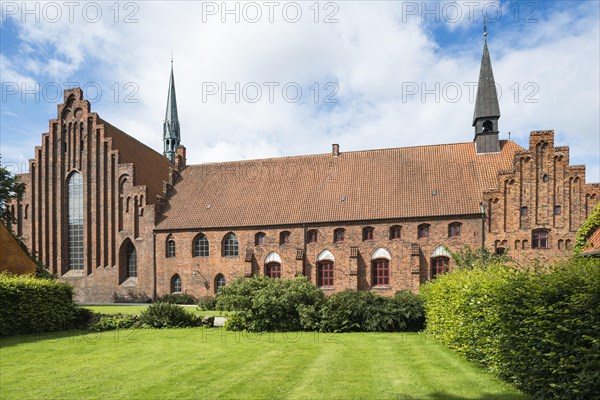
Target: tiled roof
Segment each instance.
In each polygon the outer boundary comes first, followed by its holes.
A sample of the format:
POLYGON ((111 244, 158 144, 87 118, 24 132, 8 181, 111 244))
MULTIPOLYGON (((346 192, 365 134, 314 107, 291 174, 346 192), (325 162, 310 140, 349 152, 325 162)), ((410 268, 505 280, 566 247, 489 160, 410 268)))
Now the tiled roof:
POLYGON ((104 120, 99 120, 105 127, 105 137, 111 137, 113 143, 112 148, 118 150, 120 156, 119 163, 133 163, 135 166, 135 185, 146 185, 147 189, 147 197, 146 202, 154 205, 157 195, 162 195, 163 191, 163 181, 168 181, 169 177, 169 168, 173 167, 166 157, 130 136, 120 130, 104 120))
POLYGON ((336 157, 329 154, 192 165, 183 170, 157 229, 190 229, 292 224, 472 214, 478 214, 483 191, 498 188, 497 171, 512 169, 514 152, 523 148, 511 141, 501 141, 501 152, 476 155, 474 142, 453 144, 398 148, 341 153, 336 157))
POLYGON ((600 253, 600 228, 597 228, 587 241, 585 248, 584 246, 583 254, 596 254, 600 253))

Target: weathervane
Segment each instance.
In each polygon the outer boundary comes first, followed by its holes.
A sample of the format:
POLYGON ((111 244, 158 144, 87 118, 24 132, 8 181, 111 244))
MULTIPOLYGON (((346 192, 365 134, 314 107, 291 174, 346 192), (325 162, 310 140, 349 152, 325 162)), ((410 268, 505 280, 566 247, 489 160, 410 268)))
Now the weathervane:
POLYGON ((483 20, 484 36, 485 39, 487 37, 486 20, 486 15, 484 15, 483 20))

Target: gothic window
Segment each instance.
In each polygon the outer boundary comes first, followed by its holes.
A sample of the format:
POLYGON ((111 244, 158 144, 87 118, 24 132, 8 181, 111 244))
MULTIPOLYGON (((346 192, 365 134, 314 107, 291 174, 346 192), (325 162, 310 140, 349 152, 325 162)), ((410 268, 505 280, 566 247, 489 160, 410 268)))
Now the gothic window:
POLYGON ((216 295, 217 294, 218 294, 221 288, 222 288, 226 285, 226 281, 224 276, 222 275, 224 274, 218 274, 215 279, 214 290, 216 295))
POLYGON ((281 264, 276 262, 271 262, 267 264, 266 265, 265 270, 265 274, 267 277, 274 278, 281 278, 281 264))
POLYGON ((428 238, 430 233, 430 225, 428 224, 422 224, 418 226, 418 238, 428 238))
POLYGON ((182 291, 182 281, 179 275, 175 274, 171 279, 171 293, 181 293, 182 291))
POLYGON ((432 279, 447 272, 448 271, 449 263, 449 258, 447 257, 436 257, 431 259, 432 273, 432 279))
POLYGON ((334 265, 332 261, 328 260, 319 262, 318 267, 318 287, 333 287, 334 281, 334 272, 333 267, 334 265))
POLYGON ((556 215, 560 215, 561 213, 561 207, 560 205, 556 205, 554 208, 554 214, 556 215))
POLYGON ((193 257, 209 257, 209 242, 204 234, 200 233, 194 238, 193 243, 193 257))
POLYGON ((168 258, 172 258, 176 256, 176 245, 174 240, 173 239, 169 239, 166 243, 166 257, 168 258))
POLYGON ((68 179, 67 185, 68 189, 68 251, 69 261, 68 259, 69 270, 82 270, 84 267, 84 246, 83 207, 83 182, 81 174, 74 172, 68 179))
POLYGON ((224 241, 223 252, 223 256, 228 257, 234 257, 239 256, 239 243, 237 237, 234 233, 230 233, 225 236, 224 241))
POLYGON ((454 223, 449 224, 448 232, 448 236, 451 237, 456 237, 460 236, 461 225, 463 224, 456 222, 454 223))
POLYGON ((389 260, 385 259, 376 259, 372 261, 372 285, 374 286, 389 285, 389 260))
POLYGON ((307 242, 310 243, 314 243, 318 241, 318 231, 314 229, 313 230, 309 230, 307 233, 307 242))
POLYGON ((257 246, 261 246, 265 244, 265 240, 266 234, 263 232, 259 232, 255 234, 255 245, 257 246))
POLYGON ((548 231, 544 230, 537 230, 532 232, 532 248, 548 248, 548 231))
POLYGON ((397 225, 393 225, 395 226, 390 227, 390 239, 392 240, 401 238, 401 227, 397 225))
POLYGON ((362 240, 365 241, 369 240, 373 240, 374 227, 364 227, 362 231, 362 240))
POLYGON ((290 237, 291 235, 289 231, 284 231, 280 233, 280 245, 290 244, 290 237))
POLYGON ((339 228, 334 230, 334 241, 335 243, 339 242, 343 242, 345 239, 345 229, 341 228, 339 228))
POLYGON ((125 254, 126 270, 126 277, 128 278, 137 277, 137 255, 135 247, 131 241, 128 241, 125 254))

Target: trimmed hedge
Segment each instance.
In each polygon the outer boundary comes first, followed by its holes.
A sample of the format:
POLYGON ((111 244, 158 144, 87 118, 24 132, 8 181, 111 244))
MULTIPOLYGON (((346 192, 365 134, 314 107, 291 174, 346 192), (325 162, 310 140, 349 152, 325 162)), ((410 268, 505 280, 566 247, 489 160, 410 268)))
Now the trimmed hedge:
POLYGON ((177 293, 173 294, 167 294, 156 300, 157 303, 163 302, 167 303, 185 305, 189 305, 196 304, 196 300, 193 296, 186 293, 177 293))
POLYGON ((533 270, 525 271, 496 264, 484 269, 461 269, 438 278, 422 287, 427 319, 427 331, 455 350, 480 363, 534 397, 541 399, 590 399, 600 393, 600 259, 574 259, 545 271, 533 270))
POLYGON ((186 311, 183 307, 172 303, 163 302, 153 304, 143 311, 142 312, 139 317, 139 321, 143 326, 155 328, 179 328, 200 326, 202 319, 191 313, 186 311))
POLYGON ((73 301, 73 288, 69 284, 53 280, 41 279, 26 275, 12 275, 1 272, 0 277, 0 332, 1 336, 63 330, 73 328, 82 323, 87 316, 80 313, 80 309, 73 301))

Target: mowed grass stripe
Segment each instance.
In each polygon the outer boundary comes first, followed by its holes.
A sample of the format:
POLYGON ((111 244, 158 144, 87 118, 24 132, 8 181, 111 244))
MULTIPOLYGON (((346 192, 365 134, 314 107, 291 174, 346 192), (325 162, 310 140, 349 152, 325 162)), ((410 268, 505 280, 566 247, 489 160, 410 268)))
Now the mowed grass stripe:
POLYGON ((318 334, 312 333, 239 334, 216 329, 177 329, 106 332, 101 334, 57 338, 53 335, 5 338, 1 340, 0 359, 1 382, 0 395, 3 399, 43 398, 48 399, 163 398, 194 399, 198 398, 341 399, 359 398, 372 399, 421 399, 468 398, 516 399, 525 398, 516 390, 469 363, 432 339, 423 340, 419 334, 377 333, 318 334))

